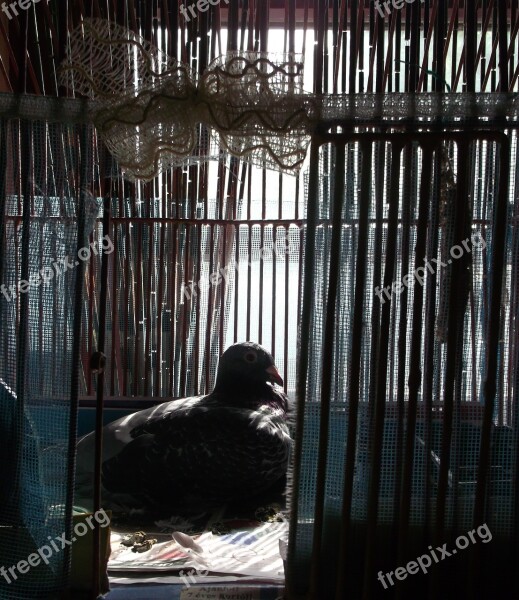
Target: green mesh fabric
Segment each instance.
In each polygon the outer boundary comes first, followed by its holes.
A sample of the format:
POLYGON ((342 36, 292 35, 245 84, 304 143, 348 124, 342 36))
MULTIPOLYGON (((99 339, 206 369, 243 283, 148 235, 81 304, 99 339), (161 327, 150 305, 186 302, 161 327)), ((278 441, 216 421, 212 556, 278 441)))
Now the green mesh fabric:
POLYGON ((387 597, 376 573, 392 571, 445 542, 451 547, 458 536, 486 523, 493 536, 492 543, 479 543, 432 569, 430 574, 411 577, 399 587, 402 598, 427 597, 427 592, 442 590, 442 597, 463 597, 481 583, 485 591, 511 588, 517 524, 516 491, 518 442, 516 396, 517 233, 514 221, 517 194, 516 169, 517 134, 497 140, 489 134, 468 131, 437 137, 431 134, 335 135, 314 143, 309 178, 299 384, 300 414, 288 577, 292 591, 304 594, 313 572, 315 597, 387 597), (408 284, 385 295, 380 290, 425 266, 408 284), (482 477, 485 449, 488 440, 488 471, 482 477), (489 416, 489 434, 484 430, 485 407, 489 416), (486 564, 485 576, 480 580, 480 564, 486 564), (471 238, 468 251, 460 242, 471 238), (498 262, 505 245, 504 264, 498 262))
POLYGON ((70 499, 67 495, 72 483, 68 478, 70 455, 69 445, 75 429, 71 400, 74 396, 74 366, 77 362, 73 343, 79 334, 80 321, 75 313, 76 286, 81 283, 82 265, 78 258, 78 243, 92 227, 98 211, 98 202, 86 192, 87 175, 92 177, 92 129, 32 120, 4 119, 0 124, 0 174, 1 186, 0 241, 0 309, 0 482, 0 567, 5 567, 0 576, 0 598, 19 599, 50 597, 65 586, 69 556, 58 541, 49 558, 25 572, 10 569, 70 529, 70 499), (24 294, 18 290, 18 282, 32 278, 40 284, 29 287, 24 294), (66 268, 62 260, 69 257, 71 267, 66 268), (37 274, 43 270, 45 280, 37 274))

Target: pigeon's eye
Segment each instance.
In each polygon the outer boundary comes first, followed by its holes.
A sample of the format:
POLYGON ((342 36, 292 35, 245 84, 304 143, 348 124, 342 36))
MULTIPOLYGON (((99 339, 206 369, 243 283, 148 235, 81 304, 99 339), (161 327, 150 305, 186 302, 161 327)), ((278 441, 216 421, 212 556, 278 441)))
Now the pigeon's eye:
POLYGON ((249 351, 244 356, 245 360, 250 363, 253 363, 257 361, 257 355, 255 352, 249 351))

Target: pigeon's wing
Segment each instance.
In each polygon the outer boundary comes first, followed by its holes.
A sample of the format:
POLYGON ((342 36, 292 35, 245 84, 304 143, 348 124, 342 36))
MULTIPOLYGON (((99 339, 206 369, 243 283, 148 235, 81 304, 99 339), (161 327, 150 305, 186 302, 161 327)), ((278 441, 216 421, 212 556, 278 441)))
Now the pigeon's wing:
MULTIPOLYGON (((103 463, 123 453, 128 446, 130 446, 130 453, 136 453, 136 449, 146 442, 142 440, 133 445, 138 431, 142 430, 148 423, 157 422, 166 415, 177 413, 184 413, 189 407, 193 407, 204 400, 205 396, 201 396, 180 400, 168 401, 147 409, 139 411, 114 421, 103 428, 103 463)), ((95 433, 92 432, 80 439, 77 445, 76 466, 76 503, 91 509, 94 484, 95 433)))
POLYGON ((267 408, 254 410, 233 407, 197 406, 188 410, 165 413, 158 418, 149 421, 133 432, 134 439, 119 453, 103 464, 103 485, 112 493, 139 493, 161 504, 173 506, 201 502, 223 502, 241 497, 252 496, 269 488, 285 475, 291 442, 286 423, 267 408))

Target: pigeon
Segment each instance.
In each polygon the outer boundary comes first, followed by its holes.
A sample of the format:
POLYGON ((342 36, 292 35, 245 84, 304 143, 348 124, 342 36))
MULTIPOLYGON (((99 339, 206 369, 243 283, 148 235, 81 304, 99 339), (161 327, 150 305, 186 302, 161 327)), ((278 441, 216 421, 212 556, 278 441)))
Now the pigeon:
MULTIPOLYGON (((115 513, 142 512, 146 514, 170 516, 197 510, 207 510, 230 503, 243 501, 265 493, 279 486, 286 476, 292 444, 289 426, 289 400, 277 386, 284 386, 271 354, 254 342, 232 344, 220 357, 214 390, 208 395, 165 402, 155 407, 139 411, 111 423, 103 428, 102 491, 102 507, 115 513)), ((80 439, 77 446, 76 504, 92 509, 95 433, 91 433, 80 439)))

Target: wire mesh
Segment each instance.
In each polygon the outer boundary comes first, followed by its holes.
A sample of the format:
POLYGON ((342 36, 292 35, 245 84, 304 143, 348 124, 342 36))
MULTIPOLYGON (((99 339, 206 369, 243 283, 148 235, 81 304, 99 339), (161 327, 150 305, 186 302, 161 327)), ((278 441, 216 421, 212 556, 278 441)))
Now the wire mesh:
MULTIPOLYGON (((459 535, 485 523, 495 536, 499 567, 486 552, 485 590, 497 589, 489 564, 503 577, 502 590, 511 584, 512 565, 504 550, 516 523, 515 497, 517 434, 512 407, 517 390, 509 383, 514 376, 509 355, 513 346, 515 321, 508 291, 515 285, 515 175, 507 166, 517 147, 517 133, 464 132, 460 133, 329 134, 315 140, 308 190, 309 205, 306 254, 303 305, 299 394, 298 471, 295 481, 289 577, 293 591, 339 598, 345 592, 376 598, 386 592, 377 580, 377 572, 388 572, 422 554, 430 544, 454 543, 459 535)), ((476 577, 471 560, 458 560, 438 569, 429 588, 455 597, 476 577), (456 581, 446 584, 456 571, 456 581)), ((400 583, 401 598, 427 593, 426 580, 400 583)))
POLYGON ((3 443, 0 464, 2 487, 0 494, 0 564, 3 568, 0 580, 0 598, 49 597, 64 588, 67 578, 69 555, 57 545, 45 559, 37 554, 30 565, 26 562, 28 557, 70 531, 71 515, 71 490, 74 457, 69 450, 76 422, 77 391, 73 384, 76 367, 74 345, 80 334, 80 323, 73 312, 76 287, 81 284, 81 263, 78 253, 78 244, 84 234, 80 228, 92 229, 99 205, 81 184, 86 183, 84 172, 93 167, 91 150, 93 130, 26 120, 2 120, 0 134, 2 206, 0 218, 0 325, 2 336, 0 347, 0 424, 3 443), (83 205, 87 214, 79 214, 83 205))

